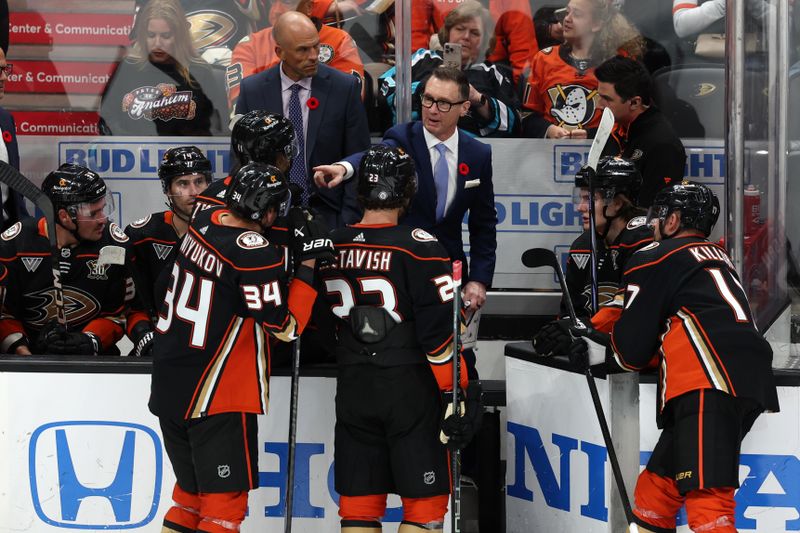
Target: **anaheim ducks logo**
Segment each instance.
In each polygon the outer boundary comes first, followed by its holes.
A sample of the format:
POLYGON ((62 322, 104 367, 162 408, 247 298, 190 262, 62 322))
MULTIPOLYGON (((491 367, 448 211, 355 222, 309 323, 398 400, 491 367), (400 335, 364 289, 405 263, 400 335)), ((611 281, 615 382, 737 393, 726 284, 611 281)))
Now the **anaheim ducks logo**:
POLYGON ((696 84, 695 90, 693 96, 699 98, 707 96, 714 92, 718 88, 714 84, 706 82, 702 83, 696 84))
POLYGON ((201 52, 208 48, 226 46, 227 44, 237 32, 237 23, 229 14, 216 10, 202 10, 190 14, 187 18, 190 23, 190 30, 195 47, 201 52))
MULTIPOLYGON (((601 306, 605 305, 613 301, 615 295, 618 289, 618 285, 611 283, 601 283, 598 284, 598 305, 601 306)), ((581 293, 586 302, 585 308, 591 313, 591 285, 587 285, 581 293)))
MULTIPOLYGON (((57 318, 57 312, 55 302, 55 289, 51 286, 26 295, 26 308, 24 312, 25 322, 32 324, 36 328, 40 328, 50 321, 57 318)), ((64 303, 67 319, 70 323, 77 324, 84 323, 98 314, 100 310, 100 304, 92 295, 78 288, 64 286, 64 303)))
POLYGON ((583 129, 592 119, 597 109, 598 94, 596 90, 591 90, 579 85, 570 85, 564 86, 557 84, 546 91, 551 101, 551 108, 550 113, 557 121, 559 126, 568 129, 583 129))

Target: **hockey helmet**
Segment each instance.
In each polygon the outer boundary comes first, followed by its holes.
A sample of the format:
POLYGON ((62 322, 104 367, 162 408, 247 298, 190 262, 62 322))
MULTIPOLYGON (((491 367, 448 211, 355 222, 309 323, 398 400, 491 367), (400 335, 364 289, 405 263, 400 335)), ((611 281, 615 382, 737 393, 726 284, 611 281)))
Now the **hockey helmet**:
MULTIPOLYGON (((605 156, 599 160, 594 176, 593 186, 596 191, 600 192, 605 201, 609 202, 618 194, 624 194, 633 205, 637 205, 639 192, 642 184, 642 177, 634 162, 620 157, 605 156)), ((584 166, 575 176, 575 189, 588 188, 592 174, 590 170, 584 166)))
POLYGON ((252 162, 242 167, 236 174, 226 193, 226 204, 228 208, 242 218, 258 221, 263 217, 270 207, 275 207, 280 215, 287 215, 291 202, 291 194, 286 180, 282 172, 276 166, 258 162, 252 162))
POLYGON ((181 146, 172 148, 165 152, 158 170, 158 175, 162 184, 162 189, 165 194, 169 191, 170 185, 175 178, 195 174, 200 174, 206 177, 208 182, 211 182, 212 172, 211 163, 199 148, 192 146, 181 146))
POLYGON ((710 234, 720 214, 720 205, 717 197, 712 190, 705 185, 685 180, 680 183, 665 188, 658 192, 649 211, 647 221, 651 225, 660 220, 662 224, 669 214, 675 211, 681 211, 681 229, 693 228, 701 231, 706 237, 710 234))
POLYGON ((360 163, 357 193, 359 201, 366 209, 389 209, 406 206, 417 190, 417 181, 414 161, 403 148, 378 145, 367 150, 360 163))
MULTIPOLYGON (((45 177, 41 187, 42 192, 49 197, 57 214, 60 209, 65 209, 74 221, 79 211, 80 205, 93 203, 109 195, 104 180, 95 172, 83 166, 70 163, 64 163, 45 177)), ((114 211, 109 201, 106 206, 106 212, 114 211)))
POLYGON ((289 168, 294 158, 299 155, 299 146, 292 123, 282 115, 262 110, 254 110, 240 117, 235 123, 232 129, 231 139, 233 151, 241 166, 253 161, 278 166, 277 155, 282 154, 286 157, 289 168))

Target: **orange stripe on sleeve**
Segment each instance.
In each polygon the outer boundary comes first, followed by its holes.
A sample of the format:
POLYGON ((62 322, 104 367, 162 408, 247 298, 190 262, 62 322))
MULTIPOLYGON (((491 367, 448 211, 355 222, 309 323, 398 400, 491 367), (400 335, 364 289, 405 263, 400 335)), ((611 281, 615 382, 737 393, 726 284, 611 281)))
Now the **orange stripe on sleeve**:
POLYGON ((301 334, 310 319, 313 305, 317 295, 317 291, 305 282, 297 278, 292 280, 289 291, 288 306, 289 310, 297 322, 297 335, 301 334))

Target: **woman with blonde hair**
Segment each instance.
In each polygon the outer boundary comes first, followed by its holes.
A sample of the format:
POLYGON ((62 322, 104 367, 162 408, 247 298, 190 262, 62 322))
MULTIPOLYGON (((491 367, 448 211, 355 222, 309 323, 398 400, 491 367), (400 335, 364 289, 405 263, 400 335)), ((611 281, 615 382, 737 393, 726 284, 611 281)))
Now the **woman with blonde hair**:
POLYGON ((581 139, 591 137, 600 120, 601 111, 598 107, 597 80, 594 74, 594 68, 605 60, 618 54, 639 58, 644 52, 645 43, 640 34, 612 4, 609 0, 570 0, 562 23, 564 40, 563 44, 540 50, 534 57, 522 105, 533 113, 523 122, 523 130, 526 137, 569 138, 581 139))
POLYGON ((161 135, 194 136, 222 135, 228 133, 223 117, 228 113, 224 87, 224 71, 213 67, 204 62, 194 47, 185 13, 178 0, 150 0, 138 14, 134 30, 135 38, 128 55, 120 64, 106 88, 101 105, 101 133, 112 135, 161 135))

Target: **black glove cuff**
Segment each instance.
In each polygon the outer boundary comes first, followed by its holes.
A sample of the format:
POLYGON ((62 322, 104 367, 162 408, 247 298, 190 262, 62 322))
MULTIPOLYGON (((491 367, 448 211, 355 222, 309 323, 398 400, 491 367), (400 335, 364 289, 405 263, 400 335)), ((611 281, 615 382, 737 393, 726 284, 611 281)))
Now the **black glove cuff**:
POLYGON ((130 338, 136 346, 142 338, 149 333, 152 332, 154 328, 150 322, 146 320, 141 320, 131 329, 130 338))
POLYGON ((308 285, 313 286, 314 282, 314 269, 306 265, 300 264, 297 268, 295 272, 294 277, 308 284, 308 285))
POLYGON ((28 338, 23 334, 21 337, 7 347, 7 353, 11 354, 15 354, 18 347, 23 346, 27 346, 30 350, 30 344, 28 338))

